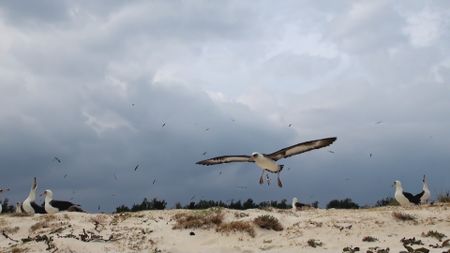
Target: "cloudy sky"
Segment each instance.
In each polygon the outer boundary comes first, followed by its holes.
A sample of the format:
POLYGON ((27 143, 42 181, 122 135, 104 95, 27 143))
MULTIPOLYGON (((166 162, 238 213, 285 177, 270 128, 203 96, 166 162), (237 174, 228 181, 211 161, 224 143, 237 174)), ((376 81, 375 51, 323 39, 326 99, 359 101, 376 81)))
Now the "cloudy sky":
POLYGON ((190 199, 234 200, 252 198, 256 201, 297 197, 303 202, 319 201, 322 206, 331 200, 349 197, 359 204, 373 204, 376 200, 393 195, 392 182, 399 178, 407 190, 414 192, 421 190, 421 176, 428 174, 433 195, 450 190, 450 3, 446 1, 410 1, 406 2, 376 1, 171 1, 2 1, 0 8, 0 186, 12 188, 6 196, 13 201, 22 201, 27 196, 33 175, 38 177, 39 191, 52 188, 56 199, 70 199, 93 212, 100 204, 103 211, 111 211, 118 205, 139 202, 145 197, 166 199, 172 208, 175 202, 188 203, 190 199), (247 154, 255 151, 270 152, 299 142, 331 136, 339 137, 332 146, 283 160, 287 169, 281 174, 285 187, 258 185, 260 170, 253 164, 227 164, 207 167, 196 165, 196 161, 223 154, 247 154))

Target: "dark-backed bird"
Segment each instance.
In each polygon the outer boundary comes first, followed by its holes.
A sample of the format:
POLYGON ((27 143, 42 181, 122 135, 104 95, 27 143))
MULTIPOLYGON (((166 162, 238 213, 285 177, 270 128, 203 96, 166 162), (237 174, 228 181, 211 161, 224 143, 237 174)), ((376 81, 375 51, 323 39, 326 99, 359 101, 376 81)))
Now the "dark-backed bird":
POLYGON ((397 201, 401 206, 406 207, 414 205, 419 205, 421 201, 421 197, 424 195, 424 191, 415 195, 412 194, 408 192, 403 191, 402 185, 400 181, 396 180, 394 183, 395 191, 394 196, 397 201))
POLYGON ((54 159, 56 161, 59 163, 63 162, 62 161, 61 159, 55 156, 54 159))
POLYGON ((53 191, 46 189, 43 194, 45 197, 45 211, 50 214, 53 214, 62 211, 85 212, 81 209, 80 205, 67 201, 55 200, 53 200, 53 191))
POLYGON ((292 200, 292 209, 295 210, 300 210, 308 208, 313 208, 313 205, 308 204, 300 203, 296 197, 295 196, 292 200))
POLYGON ((139 164, 135 166, 134 171, 135 171, 139 168, 139 164))
POLYGON ((338 138, 334 137, 319 139, 300 143, 281 149, 270 154, 264 154, 256 152, 252 152, 251 156, 247 155, 228 155, 215 157, 197 162, 196 164, 207 165, 214 165, 223 163, 238 162, 253 162, 262 169, 262 173, 260 177, 259 183, 262 184, 264 183, 264 175, 265 171, 273 173, 277 173, 278 185, 280 187, 282 187, 282 183, 279 177, 284 165, 278 164, 277 163, 278 160, 309 151, 320 148, 328 146, 334 142, 338 138))
POLYGON ((41 205, 36 204, 35 200, 36 198, 37 184, 37 180, 35 176, 33 179, 31 188, 29 194, 22 204, 22 208, 24 211, 26 213, 32 215, 30 214, 41 213, 46 213, 44 207, 40 206, 41 205))

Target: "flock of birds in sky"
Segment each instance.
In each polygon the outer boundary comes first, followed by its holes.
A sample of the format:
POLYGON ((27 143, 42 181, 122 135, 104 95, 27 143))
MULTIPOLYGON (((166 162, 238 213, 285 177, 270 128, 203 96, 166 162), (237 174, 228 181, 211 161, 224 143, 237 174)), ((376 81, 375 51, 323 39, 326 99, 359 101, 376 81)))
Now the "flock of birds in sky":
MULTIPOLYGON (((209 166, 218 164, 236 162, 248 162, 255 163, 262 171, 259 181, 260 185, 264 183, 264 178, 265 172, 276 173, 277 177, 278 186, 282 187, 283 185, 280 178, 280 174, 283 169, 284 165, 277 163, 278 160, 328 146, 335 142, 338 139, 335 137, 329 137, 300 143, 284 148, 269 154, 254 152, 250 155, 226 155, 214 157, 205 160, 199 161, 196 164, 209 166)), ((62 211, 71 211, 84 212, 79 205, 68 201, 53 200, 53 192, 50 190, 45 190, 41 195, 45 195, 45 200, 43 206, 36 204, 37 181, 34 177, 30 192, 27 198, 21 203, 16 203, 16 213, 24 213, 28 214, 43 213, 56 213, 62 211)), ((407 192, 404 192, 400 181, 396 180, 394 183, 395 190, 394 197, 401 206, 409 206, 427 203, 431 195, 425 175, 423 178, 423 191, 415 195, 407 192)), ((292 208, 300 208, 308 205, 300 203, 294 198, 292 204, 292 208)), ((60 158, 54 156, 54 160, 59 163, 62 162, 60 158)), ((10 190, 6 188, 0 189, 0 193, 10 190)), ((134 168, 135 172, 139 167, 138 163, 134 168)), ((269 176, 266 174, 267 179, 269 184, 269 176)), ((155 184, 156 180, 155 178, 152 183, 155 184)), ((167 124, 164 122, 162 128, 167 124)), ((0 214, 2 210, 0 204, 0 214)), ((202 155, 206 155, 205 151, 202 155)), ((289 127, 293 125, 289 124, 289 127)))

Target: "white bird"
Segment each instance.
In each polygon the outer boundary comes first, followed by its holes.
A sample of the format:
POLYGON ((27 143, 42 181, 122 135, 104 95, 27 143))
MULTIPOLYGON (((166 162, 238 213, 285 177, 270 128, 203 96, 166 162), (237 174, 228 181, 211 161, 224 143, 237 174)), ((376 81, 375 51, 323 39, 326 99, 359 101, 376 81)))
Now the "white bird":
MULTIPOLYGON (((1 189, 0 187, 0 193, 6 192, 9 191, 9 188, 1 189)), ((2 211, 2 204, 4 203, 0 204, 0 214, 2 211)))
POLYGON ((431 197, 431 193, 428 187, 428 184, 426 179, 426 175, 424 175, 423 178, 422 183, 423 181, 423 194, 420 199, 420 203, 422 204, 426 204, 430 198, 431 197))
POLYGON ((50 214, 53 214, 62 211, 71 211, 84 212, 80 207, 80 205, 72 203, 68 201, 53 200, 53 191, 46 189, 43 194, 45 197, 45 211, 50 214))
POLYGON ((43 207, 35 203, 37 186, 37 181, 35 176, 33 179, 33 180, 31 188, 29 194, 22 204, 22 209, 23 207, 24 212, 31 215, 37 213, 45 213, 45 211, 43 207))
POLYGON ((16 203, 15 212, 17 214, 21 214, 22 212, 22 206, 20 202, 18 202, 16 203))
POLYGON ((250 156, 246 155, 231 155, 221 156, 215 157, 197 162, 196 164, 207 165, 212 165, 224 163, 237 162, 255 162, 257 166, 261 168, 262 172, 259 182, 261 184, 265 182, 263 177, 265 171, 278 174, 278 186, 282 188, 282 183, 280 179, 279 175, 282 170, 284 165, 278 164, 276 162, 277 160, 306 152, 308 151, 325 147, 333 143, 337 138, 335 137, 321 139, 309 141, 293 145, 282 149, 277 151, 270 154, 265 154, 254 152, 250 156))
POLYGON ((395 192, 394 196, 397 201, 401 206, 406 207, 414 205, 418 205, 420 204, 420 200, 424 193, 424 191, 418 194, 414 195, 408 192, 404 192, 400 181, 396 180, 394 183, 395 188, 395 192))

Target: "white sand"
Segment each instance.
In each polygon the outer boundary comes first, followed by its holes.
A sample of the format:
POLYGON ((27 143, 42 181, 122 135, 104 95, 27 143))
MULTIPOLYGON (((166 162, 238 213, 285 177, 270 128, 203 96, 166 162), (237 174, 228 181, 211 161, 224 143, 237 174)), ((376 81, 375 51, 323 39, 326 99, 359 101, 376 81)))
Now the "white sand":
POLYGON ((430 237, 423 237, 422 233, 434 230, 444 234, 450 238, 450 205, 423 206, 419 208, 388 207, 356 210, 329 210, 317 209, 301 211, 283 210, 261 210, 257 209, 242 211, 223 209, 225 216, 225 222, 236 220, 251 221, 258 216, 268 214, 278 218, 285 230, 279 232, 262 229, 254 225, 257 234, 254 238, 245 233, 237 232, 226 234, 216 232, 214 228, 208 230, 202 229, 171 229, 175 223, 173 216, 178 213, 193 212, 199 211, 184 210, 145 211, 136 213, 116 214, 99 214, 61 213, 54 215, 39 215, 22 217, 7 215, 0 215, 0 231, 4 231, 12 240, 0 233, 0 252, 170 252, 328 252, 341 252, 345 246, 359 247, 361 252, 365 252, 371 247, 390 248, 390 252, 398 252, 406 250, 400 241, 403 237, 410 238, 415 237, 423 242, 422 246, 413 245, 414 248, 425 247, 434 252, 444 252, 450 248, 433 249, 428 245, 440 243, 437 239, 430 237), (34 238, 38 235, 52 237, 50 245, 55 247, 49 250, 45 241, 21 242, 25 238, 30 237, 34 238), (392 212, 402 212, 415 216, 417 221, 399 221, 392 217, 392 212), (112 240, 106 241, 100 239, 87 242, 80 240, 84 228, 89 238, 99 236, 105 239, 110 239, 112 234, 112 240), (310 239, 321 241, 324 245, 314 248, 306 243, 310 239), (371 236, 377 238, 377 242, 362 242, 364 236, 371 236), (76 238, 63 238, 75 235, 76 238), (189 235, 192 230, 196 235, 189 235), (95 223, 99 224, 96 229, 95 223))

